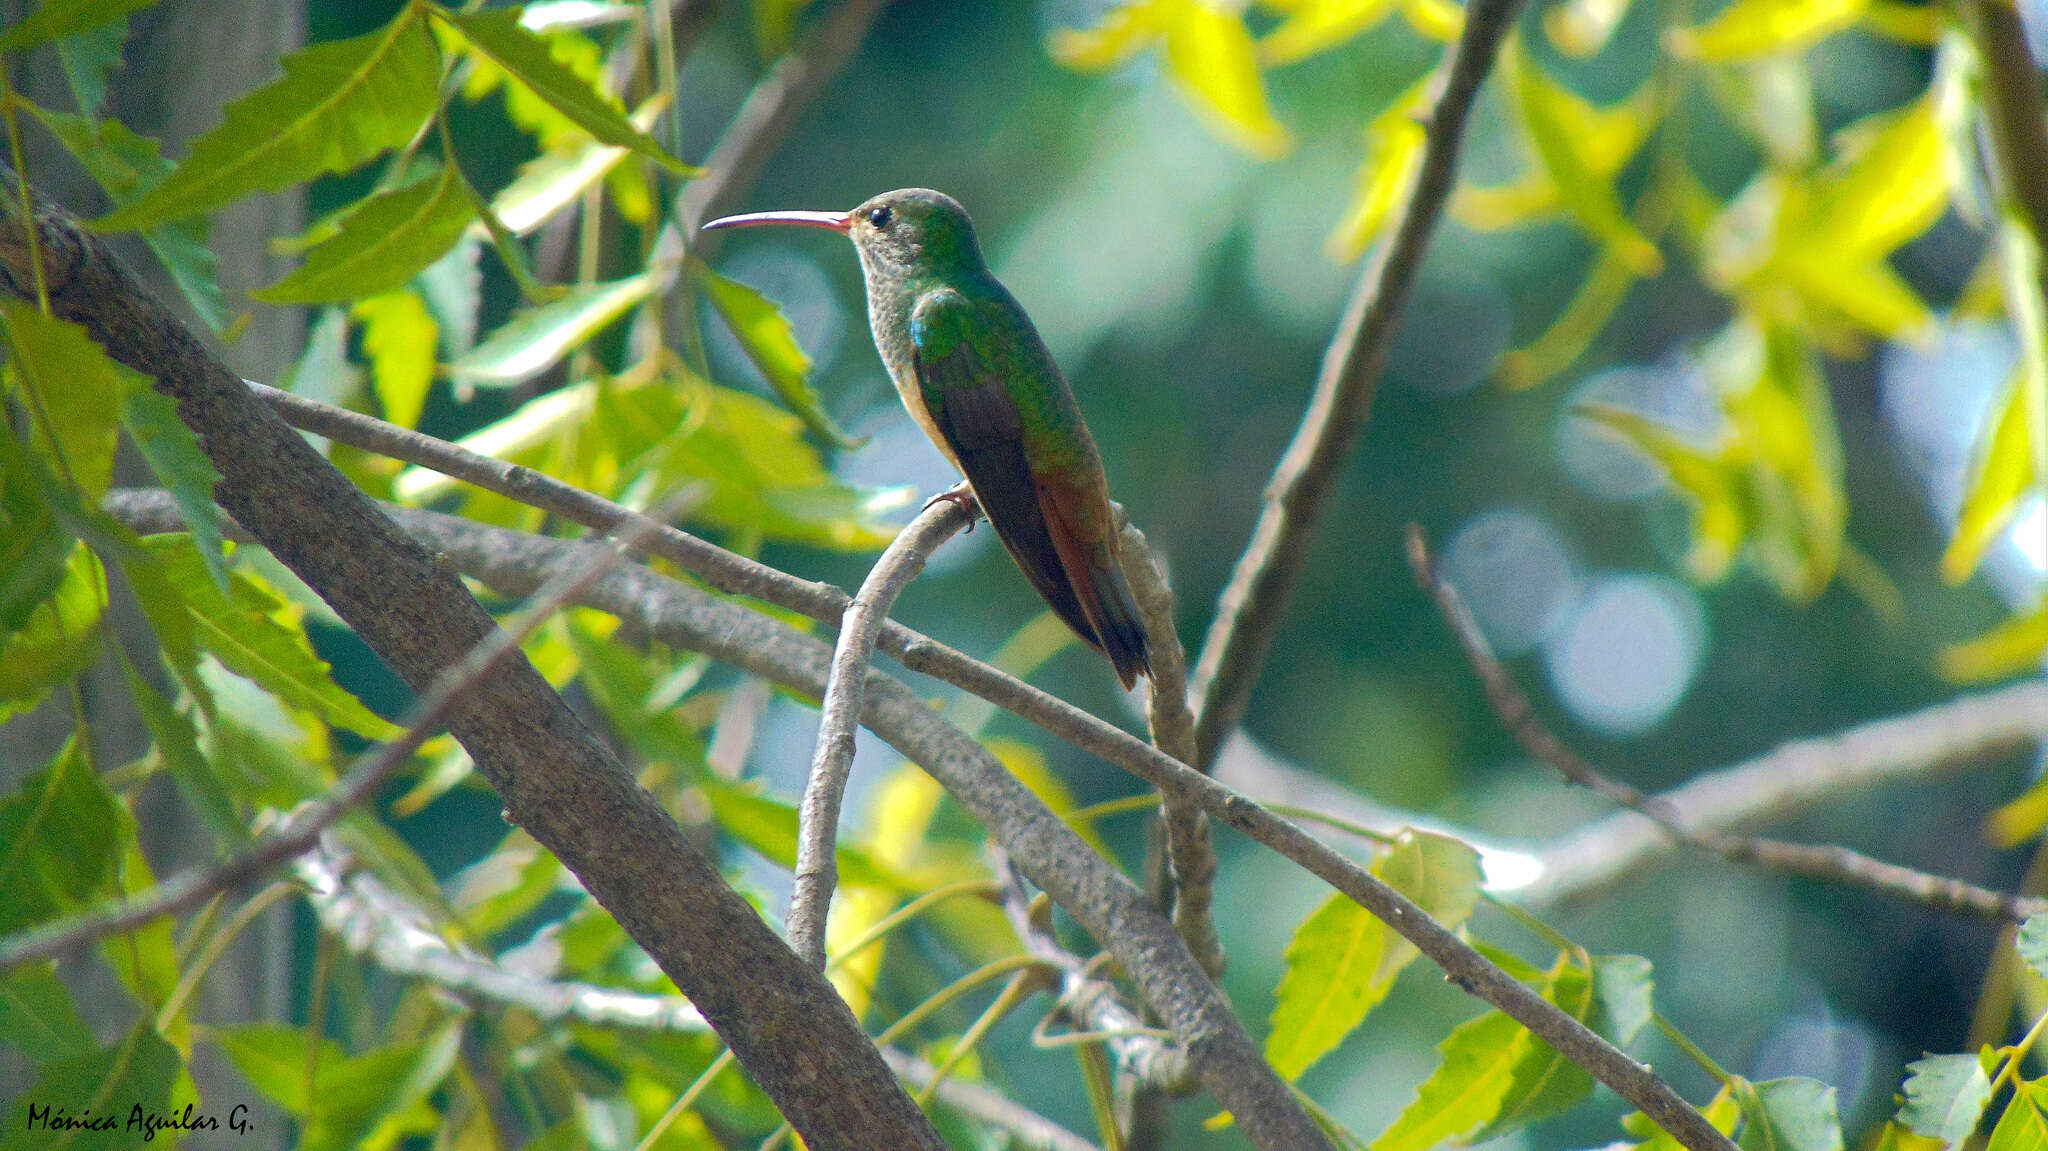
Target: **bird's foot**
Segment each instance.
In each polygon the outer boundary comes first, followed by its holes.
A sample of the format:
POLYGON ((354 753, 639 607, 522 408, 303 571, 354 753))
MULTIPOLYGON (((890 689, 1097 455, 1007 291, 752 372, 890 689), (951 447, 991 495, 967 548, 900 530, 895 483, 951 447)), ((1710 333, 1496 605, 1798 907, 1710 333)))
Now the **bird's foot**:
POLYGON ((977 520, 984 514, 969 482, 964 480, 929 498, 923 506, 923 510, 928 510, 935 505, 944 502, 951 502, 966 512, 969 518, 966 531, 971 533, 977 520))

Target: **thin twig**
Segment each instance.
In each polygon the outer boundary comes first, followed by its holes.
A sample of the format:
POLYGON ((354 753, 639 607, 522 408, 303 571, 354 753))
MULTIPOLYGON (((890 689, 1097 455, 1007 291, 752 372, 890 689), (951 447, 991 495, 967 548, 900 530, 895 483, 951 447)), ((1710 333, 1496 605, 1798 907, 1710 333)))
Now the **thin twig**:
POLYGON ((386 778, 433 735, 450 712, 486 681, 490 673, 559 608, 574 599, 623 559, 659 521, 649 520, 607 548, 590 550, 539 588, 532 608, 517 625, 492 632, 460 662, 442 672, 410 710, 401 736, 357 757, 326 797, 286 817, 279 827, 236 855, 213 865, 190 869, 121 901, 0 940, 0 974, 42 959, 52 958, 84 943, 133 929, 157 918, 186 911, 314 847, 325 829, 371 797, 386 778))
POLYGON ((1458 154, 1469 112, 1522 0, 1474 0, 1465 7, 1463 31, 1436 74, 1440 89, 1427 116, 1428 136, 1417 177, 1390 238, 1379 248, 1355 288, 1325 355, 1311 404, 1266 489, 1260 520, 1223 593, 1196 666, 1198 769, 1210 766, 1226 735, 1240 723, 1340 471, 1366 422, 1401 313, 1420 271, 1425 251, 1455 182, 1458 154))
POLYGON ((879 630, 899 595, 920 572, 935 549, 972 522, 975 514, 952 499, 937 499, 899 533, 883 553, 843 612, 829 678, 821 707, 820 727, 810 772, 800 803, 797 857, 787 925, 791 948, 821 971, 826 963, 826 927, 836 879, 837 829, 846 781, 851 769, 868 668, 879 630))
MULTIPOLYGON (((1119 506, 1120 548, 1124 571, 1150 642, 1150 686, 1147 713, 1153 745, 1174 758, 1192 764, 1196 756, 1194 715, 1189 707, 1184 653, 1174 621, 1174 597, 1163 570, 1142 532, 1129 522, 1119 506)), ((1213 917, 1213 890, 1217 867, 1211 830, 1206 816, 1186 796, 1162 791, 1160 817, 1165 847, 1163 873, 1153 885, 1153 898, 1171 907, 1176 926, 1210 977, 1221 979, 1226 959, 1213 917)))
POLYGON ((1689 825, 1671 804, 1613 779, 1571 748, 1542 723, 1529 699, 1495 655, 1452 584, 1437 572, 1421 528, 1411 524, 1407 532, 1407 557, 1416 581, 1432 595, 1441 615, 1454 632, 1498 719, 1531 756, 1556 768, 1563 776, 1650 820, 1673 839, 1734 862, 1867 888, 1897 899, 1945 911, 2017 922, 2048 908, 2048 901, 2020 897, 1874 859, 1842 846, 1800 844, 1702 829, 1689 825))

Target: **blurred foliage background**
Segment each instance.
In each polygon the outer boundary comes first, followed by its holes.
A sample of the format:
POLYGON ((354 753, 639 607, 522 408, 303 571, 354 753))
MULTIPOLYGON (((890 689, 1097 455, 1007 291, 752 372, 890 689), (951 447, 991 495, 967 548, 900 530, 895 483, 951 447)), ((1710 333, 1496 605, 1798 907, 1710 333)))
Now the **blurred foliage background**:
MULTIPOLYGON (((2047 437, 2023 381, 2041 378, 2040 316, 2008 322, 2002 292, 2040 258, 1978 160, 1972 124, 1981 84, 1949 12, 1900 2, 1567 0, 1535 5, 1481 99, 1450 218, 1432 246, 1364 436, 1347 469, 1232 756, 1268 753, 1369 796, 1510 843, 1543 841, 1605 810, 1516 749, 1400 555, 1403 524, 1423 525, 1490 638, 1564 738, 1638 788, 1660 790, 1783 743, 1950 699, 1964 682, 2033 672, 2048 641, 2040 613, 2048 524, 2031 464, 2047 437)), ((1171 568, 1184 643, 1197 647, 1304 403, 1348 290, 1419 145, 1416 94, 1459 16, 1445 4, 1276 0, 1239 12, 1186 0, 973 4, 896 0, 783 143, 741 208, 843 209, 894 186, 934 186, 968 206, 990 259, 1062 362, 1102 450, 1113 491, 1171 568)), ((798 575, 854 586, 889 528, 954 478, 899 406, 870 342, 854 253, 832 236, 747 234, 730 238, 714 267, 780 306, 814 368, 809 430, 781 412, 758 346, 741 345, 687 280, 681 363, 647 368, 620 324, 547 373, 491 373, 489 336, 526 304, 504 266, 466 240, 471 336, 455 340, 445 302, 417 289, 440 323, 442 371, 408 393, 388 383, 367 340, 365 305, 315 307, 289 386, 455 439, 480 433, 551 474, 643 504, 662 486, 707 475, 721 485, 692 528, 798 575)), ((1660 1009, 1727 1069, 1757 1079, 1806 1074, 1834 1086, 1851 1140, 1887 1116, 1907 1060, 1966 1046, 1995 927, 1686 854, 1619 887, 1546 912, 1578 944, 1653 961, 1660 1009)), ((2035 765, 2017 759, 1834 801, 1777 831, 2010 890, 2027 857, 1984 832, 1985 815, 2025 789, 2035 765)), ((607 655, 607 622, 572 615, 535 652, 675 787, 697 786, 715 716, 739 684, 718 667, 607 655), (620 719, 625 698, 662 698, 679 719, 620 719)), ((1435 1063, 1434 1043, 1476 1006, 1421 969, 1303 1087, 1366 1137, 1391 1122, 1435 1063)), ((896 610, 903 621, 974 655, 1052 649, 1039 602, 986 531, 953 541, 896 610)), ((725 3, 680 67, 671 150, 699 162, 770 62, 830 5, 725 3)), ((1290 934, 1325 894, 1317 881, 1225 833, 1218 910, 1232 958, 1226 989, 1254 1029, 1270 1014, 1290 934)), ((502 846, 497 802, 441 760, 386 798, 421 787, 392 823, 436 876, 495 890, 479 861, 502 846)), ((607 178, 605 224, 542 232, 532 255, 544 279, 626 281, 654 233, 652 167, 607 178)), ((466 178, 489 196, 552 143, 514 101, 455 100, 449 119, 466 178)), ((980 1067, 1057 1121, 1090 1127, 1072 1060, 1030 1048, 1028 1018, 998 1028, 980 1067)), ((1129 778, 1000 715, 986 729, 1013 764, 1054 777, 1083 805, 1134 793, 1129 778)), ((816 708, 777 693, 763 711, 744 773, 788 801, 807 767, 816 708)), ((368 488, 533 528, 539 517, 338 448, 333 457, 368 488)), ((1033 682, 1131 727, 1143 721, 1097 658, 1068 642, 1033 682)), ((305 626, 339 682, 388 717, 404 696, 361 647, 315 611, 305 626)), ((905 784, 888 749, 863 743, 849 813, 856 840, 881 841, 905 784)), ((932 938, 893 953, 874 999, 898 1013, 960 961, 932 938)), ((491 922, 514 947, 576 904, 528 871, 491 922)), ((1619 1102, 1600 1103, 1502 1138, 1501 1146, 1576 1147, 1612 1140, 1619 1102)), ((337 40, 385 28, 405 4, 307 4, 308 39, 337 40)), ((313 183, 309 221, 394 185, 395 164, 313 183)), ((1714 1085, 1653 1033, 1637 1050, 1698 1100, 1714 1085)), ((774 910, 787 873, 734 844, 730 863, 774 910)), ((1482 907, 1476 931, 1536 959, 1544 943, 1482 907)), ((1236 1145, 1184 1107, 1171 1146, 1236 1145)), ((1109 846, 1135 868, 1143 829, 1130 817, 1102 825, 1109 846)), ((942 810, 925 836, 965 852, 974 832, 942 810)), ((602 28, 585 46, 555 51, 596 71, 602 28)))

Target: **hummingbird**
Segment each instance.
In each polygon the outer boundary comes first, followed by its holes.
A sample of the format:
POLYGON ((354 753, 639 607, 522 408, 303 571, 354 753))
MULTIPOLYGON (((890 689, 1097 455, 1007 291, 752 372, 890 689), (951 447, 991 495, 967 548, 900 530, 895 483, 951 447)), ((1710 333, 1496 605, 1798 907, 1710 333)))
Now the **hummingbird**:
POLYGON ((970 217, 957 201, 934 190, 915 188, 885 192, 846 212, 784 211, 727 216, 702 225, 707 229, 776 225, 808 226, 833 230, 852 239, 863 269, 872 335, 905 408, 965 480, 932 499, 977 502, 1001 541, 1045 601, 1080 637, 1108 657, 1126 690, 1149 671, 1147 636, 1121 567, 1118 532, 1099 455, 1068 384, 1025 311, 986 266, 970 217))

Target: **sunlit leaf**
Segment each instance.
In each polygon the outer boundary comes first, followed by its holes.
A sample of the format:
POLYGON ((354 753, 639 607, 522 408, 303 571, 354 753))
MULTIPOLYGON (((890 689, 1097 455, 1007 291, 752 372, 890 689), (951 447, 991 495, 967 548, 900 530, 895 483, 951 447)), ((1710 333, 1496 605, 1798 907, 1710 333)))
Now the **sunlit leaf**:
MULTIPOLYGON (((797 856, 798 813, 794 806, 767 796, 752 787, 728 783, 714 778, 706 778, 700 785, 709 799, 714 818, 721 830, 783 868, 794 868, 797 856)), ((901 874, 876 862, 860 847, 841 843, 836 852, 840 880, 846 884, 890 889, 902 894, 918 890, 917 877, 901 874)))
POLYGON ((379 294, 398 288, 450 250, 474 218, 473 203, 453 165, 444 165, 437 175, 368 199, 343 219, 337 234, 312 248, 299 268, 269 287, 251 293, 252 297, 273 303, 323 303, 379 294))
POLYGON ((1600 404, 1583 404, 1575 412, 1614 433, 1663 468, 1671 485, 1694 506, 1693 545, 1686 564, 1695 578, 1714 581, 1726 573, 1735 558, 1745 534, 1746 515, 1739 497, 1735 475, 1722 453, 1704 449, 1655 424, 1635 412, 1600 404))
POLYGON ((188 537, 172 535, 151 537, 144 542, 162 563, 170 580, 189 605, 198 644, 230 670, 258 684, 285 703, 371 739, 390 739, 399 729, 377 715, 332 680, 329 665, 314 652, 299 622, 303 610, 286 602, 253 576, 241 571, 230 572, 231 596, 213 585, 188 537))
POLYGON ((1425 80, 1412 87, 1370 122, 1366 130, 1366 156, 1358 171, 1352 197, 1327 243, 1332 255, 1343 260, 1356 259, 1377 236, 1394 208, 1406 200, 1421 165, 1427 133, 1418 118, 1428 98, 1430 87, 1425 80))
POLYGON ((449 375, 459 380, 485 386, 511 386, 540 374, 661 288, 662 280, 651 271, 619 280, 579 286, 555 301, 521 311, 478 346, 448 366, 449 375))
POLYGON ((91 498, 103 495, 111 482, 116 431, 123 396, 131 390, 148 387, 146 378, 111 359, 81 326, 42 314, 33 303, 14 297, 0 298, 0 326, 4 326, 13 382, 22 389, 39 445, 50 451, 53 437, 57 467, 91 498))
POLYGON ((1371 1144, 1371 1151, 1426 1151, 1446 1141, 1462 1139, 1490 1122, 1497 1114, 1513 1082, 1513 1071, 1529 1033, 1510 1017, 1493 1010, 1454 1029, 1439 1046, 1444 1060, 1397 1120, 1371 1144))
POLYGON ((1257 43, 1260 61, 1269 66, 1295 62, 1345 42, 1377 25, 1395 10, 1398 0, 1297 0, 1281 23, 1257 43))
POLYGON ((1543 11, 1543 27, 1550 41, 1564 54, 1576 58, 1586 58, 1598 54, 1607 44, 1629 10, 1629 0, 1566 0, 1543 11))
MULTIPOLYGON (((1580 1103, 1592 1093, 1592 1075, 1545 1042, 1525 1032, 1521 1041, 1523 1050, 1513 1070, 1511 1085, 1502 1098, 1497 1115, 1472 1139, 1481 1140, 1560 1113, 1580 1103)), ((1593 973, 1575 958, 1562 957, 1550 973, 1543 997, 1569 1016, 1583 1023, 1592 1023, 1600 1003, 1595 996, 1593 973)))
POLYGON ((1999 848, 2010 848, 2035 838, 2048 826, 2048 778, 2032 784, 2019 796, 1995 809, 1985 817, 1984 825, 1986 840, 1999 848))
POLYGON ((1979 682, 1997 679, 2037 669, 2048 652, 2048 602, 2044 602, 2023 613, 2009 618, 1976 638, 1946 647, 1938 655, 1937 666, 1943 676, 1957 682, 1979 682))
POLYGON ((1271 112, 1258 69, 1257 49, 1240 15, 1200 0, 1140 0, 1107 13, 1099 26, 1089 30, 1061 29, 1053 35, 1050 48, 1055 58, 1070 67, 1093 70, 1114 66, 1153 46, 1163 45, 1166 69, 1175 84, 1218 135, 1255 156, 1271 159, 1285 151, 1290 143, 1288 133, 1271 112))
POLYGON ((1049 42, 1049 49, 1054 58, 1067 67, 1090 71, 1104 70, 1128 62, 1156 42, 1164 27, 1163 15, 1167 6, 1159 0, 1137 0, 1105 11, 1101 23, 1090 29, 1061 28, 1054 31, 1049 42))
MULTIPOLYGON (((174 166, 160 155, 157 141, 135 134, 116 120, 95 120, 58 113, 24 102, 24 106, 49 130, 117 205, 131 201, 172 173, 174 166)), ((206 241, 210 225, 204 217, 163 222, 143 229, 140 236, 171 277, 194 312, 210 329, 219 332, 227 322, 224 299, 216 278, 216 258, 206 241)))
POLYGON ((720 275, 701 263, 693 263, 693 269, 716 310, 749 359, 791 411, 800 417, 812 432, 841 449, 858 445, 833 422, 808 379, 813 362, 796 340, 792 326, 780 307, 752 287, 720 275))
POLYGON ((93 223, 100 230, 131 230, 215 209, 255 191, 278 191, 321 174, 348 170, 415 137, 438 100, 440 61, 438 49, 409 7, 384 29, 359 37, 315 45, 283 59, 285 78, 228 105, 223 125, 195 141, 186 160, 174 173, 136 200, 93 223))
POLYGON ((1976 568, 1984 554, 2011 521, 2023 498, 2035 484, 2033 452, 2025 409, 2023 380, 2015 373, 1988 437, 1980 437, 1980 451, 1960 508, 1954 533, 1941 559, 1941 576, 1951 584, 1962 583, 1976 568))
MULTIPOLYGON (((1991 1083, 1979 1057, 1967 1054, 1928 1056, 1909 1064, 1903 1088, 1906 1101, 1898 1113, 1899 1121, 1915 1133, 1952 1145, 1960 1143, 1974 1132, 1990 1100, 1991 1083)), ((2027 952, 2023 942, 2021 952, 2024 958, 2027 952)))
POLYGON ((468 43, 554 108, 602 143, 627 148, 679 174, 693 174, 696 170, 670 156, 654 139, 633 125, 615 103, 552 57, 547 41, 521 25, 519 12, 514 9, 487 9, 464 13, 435 8, 434 15, 460 32, 468 43))
POLYGON ((90 30, 125 18, 128 13, 152 5, 156 0, 44 0, 33 13, 0 34, 0 51, 17 51, 90 30))
POLYGON ((214 488, 222 478, 200 446, 197 437, 179 417, 176 402, 142 382, 129 389, 120 407, 121 423, 162 486, 169 492, 215 585, 225 590, 227 583, 221 515, 214 501, 214 488))
MULTIPOLYGON (((1033 745, 1016 740, 989 738, 983 744, 1012 775, 1044 803, 1055 815, 1063 818, 1081 807, 1065 781, 1048 763, 1044 754, 1033 745)), ((1073 828, 1085 844, 1105 858, 1115 858, 1115 853, 1090 824, 1073 828)))
POLYGON ((411 290, 401 290, 359 300, 349 312, 362 326, 362 344, 371 366, 371 380, 386 420, 404 427, 416 427, 433 381, 439 328, 421 297, 411 290))
MULTIPOLYGON (((1621 1127, 1645 1141, 1634 1145, 1634 1151, 1684 1151, 1684 1144, 1641 1112, 1633 1112, 1621 1120, 1621 1127)), ((1729 1136, 1735 1131, 1741 1113, 1732 1091, 1725 1085, 1707 1105, 1698 1110, 1713 1128, 1729 1136)))
POLYGON ((23 624, 0 640, 0 721, 32 709, 42 701, 50 689, 85 671, 97 654, 107 590, 102 569, 89 549, 73 546, 62 568, 63 576, 53 592, 29 611, 23 624))
POLYGON ((2014 1092, 1990 1137, 1986 1151, 2041 1151, 2048 1146, 2048 1080, 2022 1080, 2015 1084, 2014 1092))
POLYGON ((1654 244, 1640 233, 1621 205, 1614 178, 1646 136, 1650 120, 1648 108, 1626 103, 1606 116, 1545 74, 1515 40, 1503 49, 1503 64, 1510 70, 1527 134, 1555 185, 1562 203, 1585 228, 1608 244, 1639 275, 1653 275, 1660 269, 1663 261, 1654 244))
POLYGON ((1869 0, 1735 0, 1702 26, 1672 30, 1668 37, 1672 50, 1681 56, 1718 61, 1802 51, 1830 35, 1851 26, 1862 14, 1869 0))
POLYGON ((1334 893, 1297 928, 1286 949, 1286 972, 1275 993, 1275 1006, 1265 1047, 1266 1058, 1283 1078, 1293 1081, 1347 1036, 1392 986, 1377 979, 1388 936, 1379 920, 1341 893, 1334 893))
MULTIPOLYGON (((492 210, 506 227, 516 235, 527 235, 619 166, 619 162, 628 154, 626 149, 581 139, 555 147, 523 165, 517 178, 491 199, 492 210)), ((648 130, 667 106, 668 98, 659 94, 643 103, 630 119, 635 128, 648 130)))

